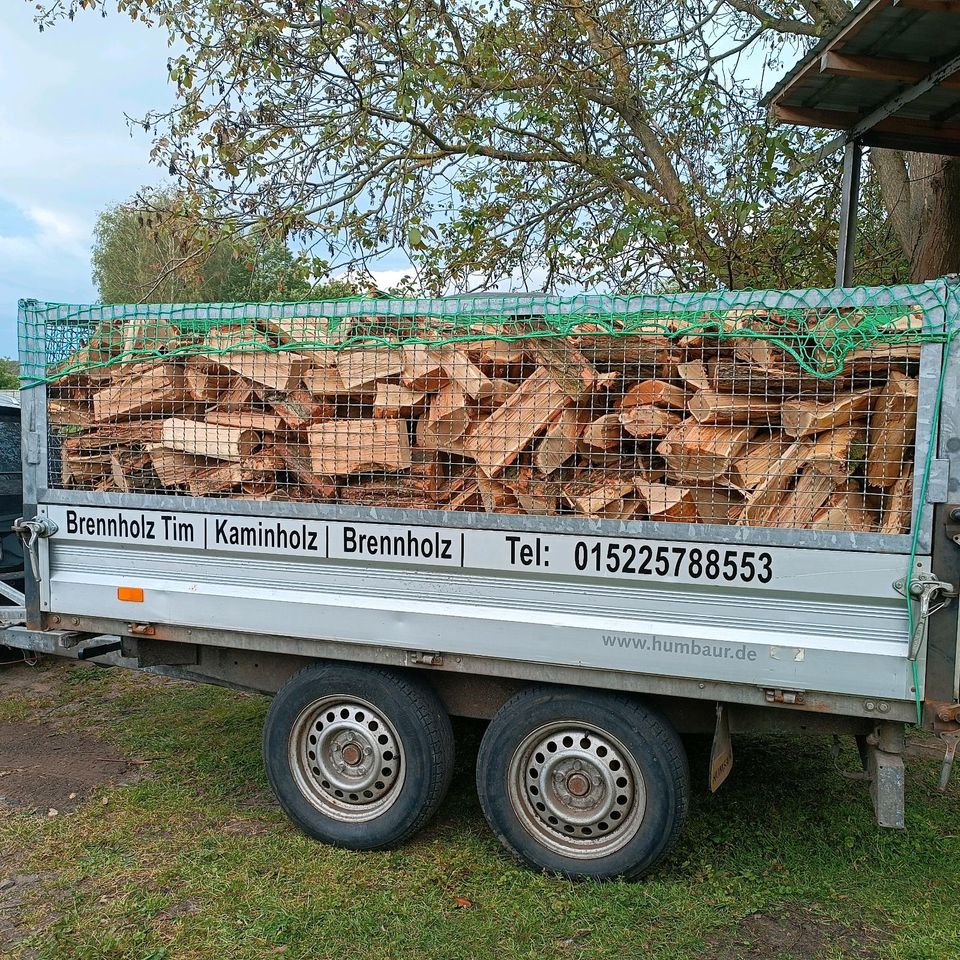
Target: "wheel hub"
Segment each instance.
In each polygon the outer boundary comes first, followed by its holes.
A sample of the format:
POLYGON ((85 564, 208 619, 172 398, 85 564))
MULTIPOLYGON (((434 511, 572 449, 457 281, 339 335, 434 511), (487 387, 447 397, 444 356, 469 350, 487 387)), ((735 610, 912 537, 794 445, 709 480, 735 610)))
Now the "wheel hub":
POLYGON ((381 814, 395 800, 403 781, 404 769, 400 741, 391 723, 373 704, 359 698, 328 697, 307 706, 294 724, 290 740, 291 767, 300 788, 311 802, 324 813, 337 819, 353 821, 370 819, 381 814))
POLYGON ((511 798, 519 818, 526 829, 546 845, 568 856, 594 857, 609 854, 622 847, 635 833, 643 817, 646 801, 643 779, 635 760, 615 737, 595 727, 558 721, 540 728, 529 735, 515 752, 510 769, 511 798))

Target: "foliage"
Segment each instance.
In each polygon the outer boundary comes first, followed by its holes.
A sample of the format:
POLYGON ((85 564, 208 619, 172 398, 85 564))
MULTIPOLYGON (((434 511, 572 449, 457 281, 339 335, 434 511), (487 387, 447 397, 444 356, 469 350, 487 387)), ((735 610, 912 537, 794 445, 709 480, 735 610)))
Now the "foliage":
POLYGON ((347 295, 354 290, 349 284, 316 285, 311 282, 314 258, 295 254, 280 240, 259 241, 192 218, 181 196, 167 190, 136 201, 111 206, 100 214, 95 227, 92 260, 93 279, 103 303, 170 302, 228 302, 294 300, 347 295))
MULTIPOLYGON (((333 5, 314 0, 58 0, 40 15, 41 26, 82 8, 119 11, 166 29, 179 51, 168 66, 178 97, 172 109, 145 117, 144 126, 156 134, 152 156, 181 180, 195 216, 215 210, 218 223, 307 240, 337 264, 362 267, 391 249, 405 250, 426 288, 485 286, 517 278, 548 287, 607 284, 615 290, 665 284, 672 288, 815 285, 832 279, 838 164, 797 165, 824 137, 770 122, 758 100, 766 75, 850 11, 846 0, 686 0, 668 5, 652 0, 359 0, 333 5)), ((903 234, 889 235, 879 193, 868 193, 866 252, 873 279, 889 279, 902 267, 903 234)))
POLYGON ((20 384, 19 379, 19 366, 16 360, 5 358, 0 358, 0 390, 14 390, 19 389, 20 384))

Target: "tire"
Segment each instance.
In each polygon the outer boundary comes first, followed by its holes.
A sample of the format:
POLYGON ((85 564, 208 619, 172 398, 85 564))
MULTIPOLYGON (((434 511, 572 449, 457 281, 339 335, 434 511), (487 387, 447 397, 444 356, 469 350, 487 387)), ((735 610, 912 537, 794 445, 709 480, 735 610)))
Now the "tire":
POLYGON ((303 832, 327 844, 358 850, 381 849, 402 843, 426 824, 446 794, 453 771, 454 743, 449 717, 433 690, 416 680, 387 669, 318 662, 295 674, 274 697, 264 726, 263 753, 268 779, 284 811, 303 832))
POLYGON ((687 811, 690 789, 687 757, 676 731, 659 712, 627 696, 575 688, 535 687, 522 691, 505 704, 491 722, 482 741, 477 759, 477 782, 482 809, 493 831, 505 846, 527 865, 572 879, 636 879, 649 871, 664 857, 680 832, 687 811))

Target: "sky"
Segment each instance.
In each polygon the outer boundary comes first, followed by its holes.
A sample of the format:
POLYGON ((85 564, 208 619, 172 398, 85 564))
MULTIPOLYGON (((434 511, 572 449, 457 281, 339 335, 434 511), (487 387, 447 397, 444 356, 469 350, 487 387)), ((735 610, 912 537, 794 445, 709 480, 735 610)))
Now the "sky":
POLYGON ((91 232, 99 210, 131 195, 142 185, 160 182, 164 174, 148 162, 149 140, 146 134, 130 135, 123 113, 139 116, 149 108, 170 104, 173 91, 166 84, 166 35, 120 17, 84 16, 41 34, 32 21, 33 5, 20 0, 5 0, 0 18, 0 210, 0 356, 15 356, 17 300, 23 298, 80 303, 96 300, 90 277, 91 232))

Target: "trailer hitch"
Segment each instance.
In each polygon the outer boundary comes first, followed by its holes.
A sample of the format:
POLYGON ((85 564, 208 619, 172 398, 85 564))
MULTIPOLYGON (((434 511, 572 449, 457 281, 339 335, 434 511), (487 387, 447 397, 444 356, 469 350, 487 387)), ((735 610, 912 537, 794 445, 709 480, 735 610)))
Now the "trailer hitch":
POLYGON ((43 516, 38 516, 30 520, 17 519, 12 526, 12 530, 19 536, 30 558, 31 568, 35 581, 39 583, 41 579, 39 557, 37 545, 40 538, 46 539, 56 534, 59 529, 57 524, 50 518, 43 516))
MULTIPOLYGON (((908 653, 908 661, 915 661, 919 653, 925 625, 930 616, 942 609, 949 603, 950 599, 958 596, 958 590, 952 584, 942 581, 933 574, 925 571, 919 571, 910 578, 909 589, 909 596, 919 601, 919 611, 915 620, 908 653), (932 606, 933 602, 939 596, 944 597, 936 606, 932 606)), ((900 593, 906 596, 907 586, 905 578, 901 578, 892 585, 900 593)))

